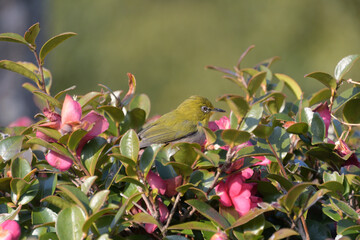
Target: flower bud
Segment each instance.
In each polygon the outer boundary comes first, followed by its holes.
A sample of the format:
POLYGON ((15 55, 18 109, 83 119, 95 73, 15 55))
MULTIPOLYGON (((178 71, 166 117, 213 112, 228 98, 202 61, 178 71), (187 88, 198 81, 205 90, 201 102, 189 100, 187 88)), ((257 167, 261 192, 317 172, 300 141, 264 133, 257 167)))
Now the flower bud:
POLYGON ((6 220, 6 221, 0 224, 0 239, 5 240, 17 240, 19 239, 21 234, 21 230, 19 225, 16 221, 12 220, 6 220))

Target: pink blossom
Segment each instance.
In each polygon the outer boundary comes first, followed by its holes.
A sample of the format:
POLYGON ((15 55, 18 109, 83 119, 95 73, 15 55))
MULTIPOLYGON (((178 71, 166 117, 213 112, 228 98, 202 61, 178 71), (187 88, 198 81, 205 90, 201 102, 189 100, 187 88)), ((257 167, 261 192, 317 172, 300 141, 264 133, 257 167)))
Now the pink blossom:
POLYGON ((330 125, 331 119, 331 115, 327 102, 324 102, 317 106, 313 111, 319 113, 320 117, 322 118, 325 125, 326 135, 325 135, 327 138, 328 134, 328 130, 330 125))
POLYGON ((245 180, 250 178, 253 174, 252 175, 252 170, 248 168, 250 170, 237 173, 232 175, 227 178, 225 182, 221 181, 215 188, 216 193, 220 198, 220 202, 223 206, 228 207, 234 206, 235 209, 239 214, 241 216, 245 215, 250 209, 257 206, 257 203, 262 201, 260 198, 253 196, 254 184, 250 183, 246 183, 245 180))
MULTIPOLYGON (((81 105, 77 101, 73 100, 71 96, 67 95, 66 94, 62 109, 60 116, 58 113, 53 112, 48 109, 44 109, 44 114, 50 121, 39 126, 43 127, 47 127, 52 128, 58 130, 61 134, 65 134, 70 133, 78 129, 83 129, 89 132, 80 140, 80 141, 76 151, 78 156, 80 155, 82 149, 87 142, 102 133, 108 129, 109 124, 105 117, 94 111, 90 111, 85 117, 81 118, 82 112, 81 105)), ((50 151, 49 152, 46 157, 46 159, 50 165, 62 171, 68 170, 72 164, 72 160, 69 158, 60 154, 50 151)), ((36 136, 48 142, 56 142, 56 140, 48 136, 40 131, 37 131, 36 136)))
POLYGON ((149 184, 152 189, 157 189, 160 194, 163 195, 165 194, 166 190, 166 184, 164 180, 157 174, 151 171, 150 170, 146 178, 149 184))
POLYGON ((3 240, 17 240, 19 239, 21 234, 21 230, 19 225, 16 221, 12 220, 7 220, 0 224, 0 239, 3 240))
MULTIPOLYGON (((164 223, 167 219, 169 215, 169 211, 166 205, 162 203, 162 201, 161 200, 157 200, 157 203, 159 208, 159 212, 160 218, 159 217, 160 222, 164 223)), ((158 225, 148 223, 146 224, 145 225, 145 229, 148 233, 152 233, 156 230, 157 226, 158 225)))
POLYGON ((176 190, 177 187, 181 186, 183 179, 181 175, 168 179, 164 179, 166 186, 166 190, 165 195, 169 197, 171 197, 177 194, 178 192, 176 190))
POLYGON ((33 122, 29 117, 25 116, 23 117, 21 117, 14 121, 15 122, 10 123, 8 127, 26 127, 30 126, 33 122))
POLYGON ((354 165, 360 168, 360 163, 356 155, 342 139, 340 139, 337 143, 335 147, 335 150, 338 152, 341 157, 345 156, 349 154, 351 154, 349 158, 347 159, 343 165, 344 166, 354 165))
POLYGON ((228 236, 223 232, 221 231, 216 233, 209 239, 212 240, 227 240, 228 238, 228 236))
POLYGON ((73 163, 72 159, 58 153, 51 150, 50 150, 48 154, 45 157, 45 158, 50 165, 60 170, 61 171, 65 171, 69 169, 72 165, 73 163))

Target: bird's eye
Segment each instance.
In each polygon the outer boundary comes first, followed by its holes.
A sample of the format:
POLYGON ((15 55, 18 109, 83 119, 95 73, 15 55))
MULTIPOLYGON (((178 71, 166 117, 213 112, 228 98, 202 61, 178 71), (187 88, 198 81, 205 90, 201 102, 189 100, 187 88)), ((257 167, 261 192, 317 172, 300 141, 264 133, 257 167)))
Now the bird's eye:
POLYGON ((209 113, 211 109, 210 108, 206 106, 202 106, 201 109, 204 113, 209 113))

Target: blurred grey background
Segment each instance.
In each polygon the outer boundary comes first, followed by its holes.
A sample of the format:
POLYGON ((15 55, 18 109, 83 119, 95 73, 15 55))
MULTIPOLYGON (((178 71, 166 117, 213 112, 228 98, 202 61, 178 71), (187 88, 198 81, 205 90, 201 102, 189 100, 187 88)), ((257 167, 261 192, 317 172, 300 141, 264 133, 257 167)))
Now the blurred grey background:
MULTIPOLYGON (((271 70, 289 75, 299 83, 307 96, 322 88, 321 84, 312 79, 304 78, 305 74, 315 71, 323 71, 332 74, 336 63, 342 58, 350 54, 360 53, 360 1, 356 0, 294 0, 290 1, 236 0, 184 0, 180 1, 158 0, 147 1, 143 0, 109 0, 105 1, 65 0, 58 1, 0 0, 0 31, 22 33, 35 22, 40 21, 41 33, 38 45, 54 35, 70 31, 78 33, 76 37, 71 38, 60 45, 47 56, 45 66, 51 70, 53 75, 53 83, 52 94, 74 85, 78 86, 71 94, 83 94, 90 91, 99 91, 99 82, 115 90, 121 89, 127 91, 127 72, 133 73, 137 80, 137 93, 145 93, 150 97, 152 105, 151 115, 164 113, 176 107, 183 99, 195 94, 207 96, 213 103, 218 96, 229 93, 241 94, 240 90, 231 82, 222 78, 222 74, 205 68, 206 64, 231 68, 235 65, 241 53, 253 43, 256 47, 248 55, 241 66, 250 67, 263 60, 277 55, 282 59, 274 63, 271 70), (9 6, 14 4, 20 6, 21 11, 9 11, 9 6)), ((31 115, 39 110, 33 108, 29 95, 19 92, 23 81, 21 77, 0 69, 0 125, 5 125, 23 115, 31 115)), ((35 61, 25 47, 10 43, 0 42, 0 59, 35 61)), ((347 77, 360 81, 360 66, 358 62, 347 77)), ((223 108, 221 103, 214 104, 223 108)))

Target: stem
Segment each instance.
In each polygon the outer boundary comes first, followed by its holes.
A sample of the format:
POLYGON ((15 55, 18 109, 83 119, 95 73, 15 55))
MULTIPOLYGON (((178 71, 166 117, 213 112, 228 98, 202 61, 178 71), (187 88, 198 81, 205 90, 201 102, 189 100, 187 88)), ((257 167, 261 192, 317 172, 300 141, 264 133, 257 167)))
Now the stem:
POLYGON ((301 221, 303 228, 303 229, 305 233, 305 238, 306 240, 310 240, 310 238, 307 226, 305 221, 304 216, 301 216, 301 221))
POLYGON ((169 226, 174 214, 178 204, 180 201, 181 194, 179 193, 178 193, 175 200, 172 208, 170 212, 169 216, 165 225, 160 229, 163 235, 164 238, 166 236, 165 232, 166 234, 167 229, 169 226))
POLYGON ((35 50, 34 48, 33 52, 38 65, 38 68, 40 76, 41 77, 40 86, 45 93, 48 93, 46 89, 46 86, 44 76, 43 69, 43 65, 40 60, 37 54, 36 48, 35 50))
POLYGON ((274 149, 268 139, 266 139, 266 141, 270 147, 272 151, 275 156, 280 167, 280 169, 283 175, 287 180, 288 178, 288 177, 286 173, 285 169, 279 157, 274 149))

